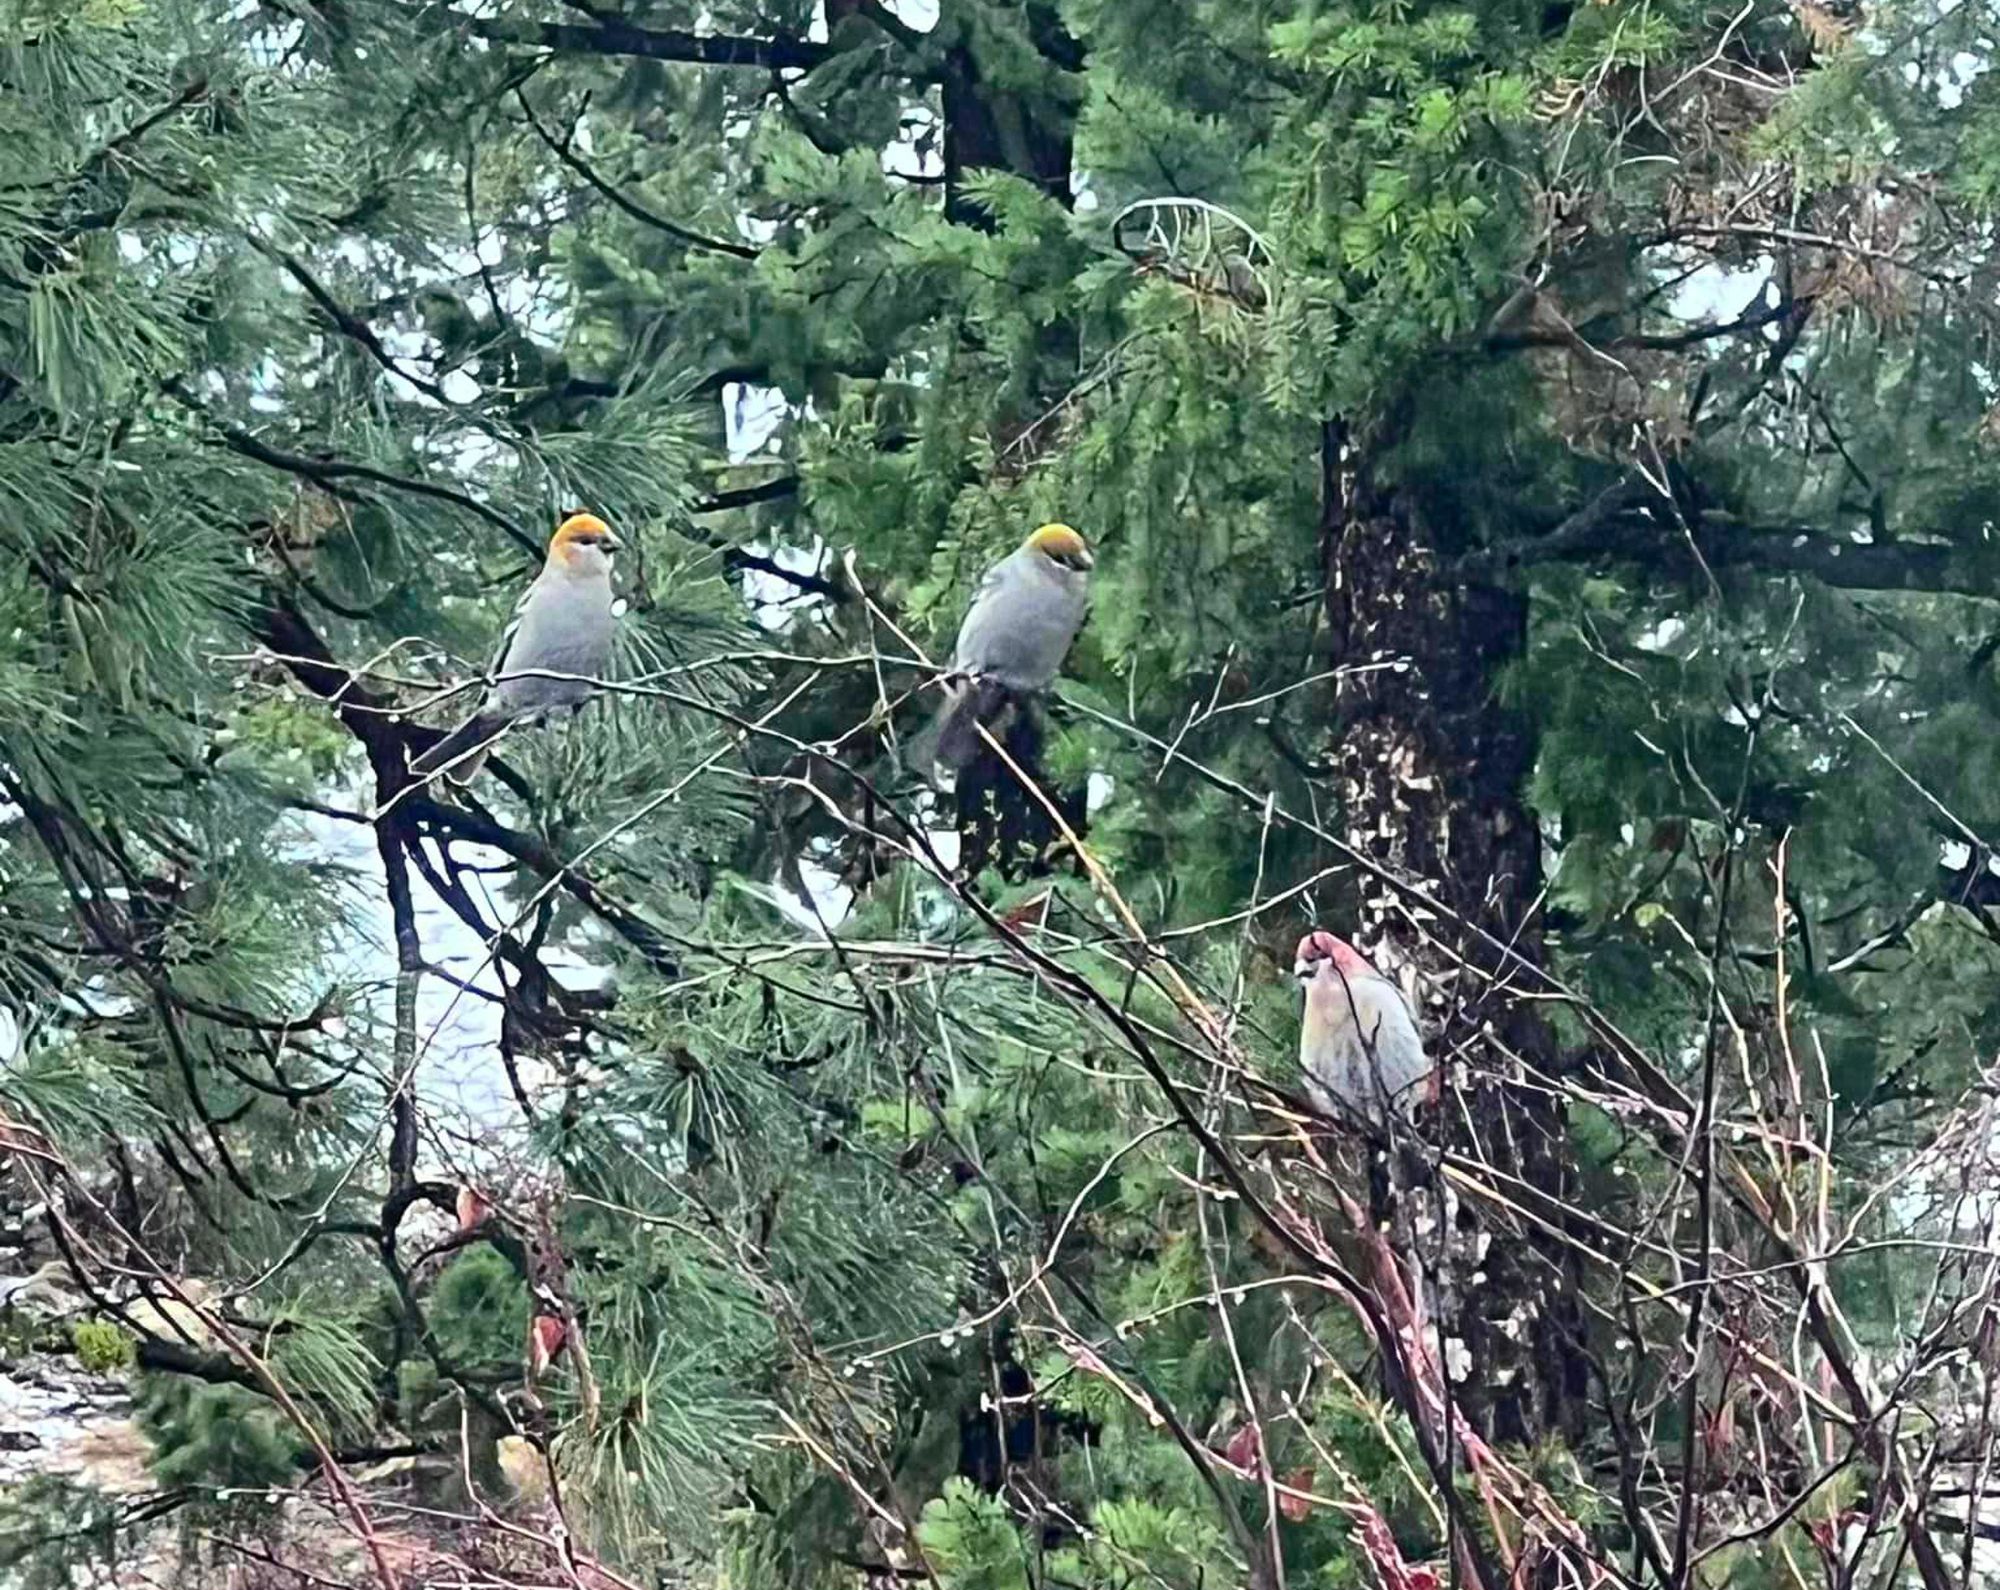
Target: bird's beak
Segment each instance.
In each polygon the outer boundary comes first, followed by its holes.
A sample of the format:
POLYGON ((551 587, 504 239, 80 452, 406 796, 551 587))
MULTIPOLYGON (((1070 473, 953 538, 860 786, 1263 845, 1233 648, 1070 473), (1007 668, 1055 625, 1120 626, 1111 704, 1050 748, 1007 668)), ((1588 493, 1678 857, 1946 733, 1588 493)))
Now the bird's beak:
POLYGON ((601 545, 605 553, 615 553, 624 550, 624 543, 608 531, 603 534, 601 545))
POLYGON ((1319 962, 1301 959, 1296 962, 1294 968, 1294 976, 1301 982, 1311 981, 1319 962))
POLYGON ((1080 549, 1075 556, 1075 561, 1080 570, 1089 571, 1094 565, 1094 557, 1088 549, 1080 549))

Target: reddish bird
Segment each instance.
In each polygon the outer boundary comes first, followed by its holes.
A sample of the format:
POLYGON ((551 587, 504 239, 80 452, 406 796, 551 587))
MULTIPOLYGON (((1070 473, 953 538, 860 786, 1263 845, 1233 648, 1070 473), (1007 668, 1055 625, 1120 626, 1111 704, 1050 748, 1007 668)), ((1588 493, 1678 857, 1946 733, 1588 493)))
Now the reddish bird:
POLYGON ((1320 1111, 1358 1125, 1386 1128, 1392 1115, 1406 1123, 1420 1104, 1435 1096, 1437 1076, 1423 1045, 1413 1016, 1399 989, 1348 942, 1322 930, 1305 934, 1297 948, 1294 972, 1306 989, 1299 1057, 1310 1095, 1320 1111))

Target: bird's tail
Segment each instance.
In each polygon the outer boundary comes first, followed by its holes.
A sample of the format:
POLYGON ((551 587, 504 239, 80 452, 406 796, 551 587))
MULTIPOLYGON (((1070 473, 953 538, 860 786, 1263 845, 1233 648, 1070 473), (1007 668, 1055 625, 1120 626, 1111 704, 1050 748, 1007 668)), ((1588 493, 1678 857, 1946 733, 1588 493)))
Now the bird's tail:
POLYGON ((935 760, 939 765, 961 772, 977 760, 985 744, 978 733, 982 724, 999 733, 1001 715, 1012 702, 1012 695, 1005 685, 993 680, 976 677, 955 689, 937 722, 935 760))
POLYGON ((511 716, 494 713, 478 713, 413 760, 410 769, 419 776, 428 776, 442 771, 454 782, 462 785, 470 782, 480 770, 491 747, 511 722, 511 716))

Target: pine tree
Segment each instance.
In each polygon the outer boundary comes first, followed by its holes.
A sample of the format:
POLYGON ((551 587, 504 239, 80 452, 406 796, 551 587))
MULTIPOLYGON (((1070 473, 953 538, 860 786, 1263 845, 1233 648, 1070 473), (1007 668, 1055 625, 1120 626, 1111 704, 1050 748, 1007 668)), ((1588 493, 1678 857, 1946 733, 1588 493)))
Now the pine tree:
MULTIPOLYGON (((7 1200, 99 1315, 133 1334, 142 1416, 174 1514, 354 1582, 589 1582, 1010 1585, 1461 1583, 1971 1582, 1996 1358, 1991 1277, 1996 579, 1989 232, 2000 146, 1979 8, 1147 3, 507 4, 94 2, 0 11, 0 537, 0 1039, 7 1200), (1051 518, 1092 537, 1094 610, 1029 750, 1037 791, 995 764, 1000 835, 927 790, 910 756, 959 615, 986 566, 1051 518), (571 724, 515 735, 468 793, 411 782, 407 762, 455 718, 556 518, 584 504, 632 542, 616 684, 571 724), (1410 983, 1449 1082, 1377 1233, 1355 1144, 1310 1118, 1296 1080, 1291 943, 1327 924, 1410 983), (347 1543, 263 1507, 290 1489, 322 1497, 347 1543)), ((108 1524, 72 1493, 13 1508, 0 1560, 48 1575, 108 1524)))

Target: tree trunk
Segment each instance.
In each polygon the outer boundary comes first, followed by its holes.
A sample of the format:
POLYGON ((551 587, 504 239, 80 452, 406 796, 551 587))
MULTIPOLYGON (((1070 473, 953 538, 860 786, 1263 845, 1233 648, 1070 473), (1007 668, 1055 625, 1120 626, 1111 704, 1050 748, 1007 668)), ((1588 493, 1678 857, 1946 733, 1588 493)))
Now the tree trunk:
MULTIPOLYGON (((945 56, 942 84, 943 148, 947 217, 954 222, 986 228, 992 223, 982 210, 968 201, 963 191, 966 174, 981 169, 1005 170, 1032 182, 1067 208, 1072 202, 1071 173, 1075 114, 1074 95, 1031 95, 993 86, 983 78, 974 40, 980 20, 966 9, 954 21, 960 35, 945 56)), ((1077 72, 1083 64, 1082 45, 1064 30, 1055 7, 1031 0, 1022 9, 1020 21, 1035 49, 1054 71, 1077 72)))
MULTIPOLYGON (((1497 701, 1497 674, 1526 644, 1526 595, 1440 576, 1441 548, 1407 494, 1379 485, 1342 422, 1328 424, 1322 440, 1325 607, 1335 664, 1406 660, 1407 666, 1340 679, 1331 762, 1351 846, 1430 891, 1439 908, 1430 914, 1386 888, 1363 881, 1354 934, 1392 978, 1414 967, 1429 1051, 1448 1065, 1442 1106, 1425 1135, 1446 1152, 1481 1162, 1480 1182, 1544 1212, 1548 1197, 1567 1201, 1573 1182, 1562 1103, 1543 1085, 1562 1069, 1553 1034, 1528 1003, 1510 997, 1504 956, 1480 932, 1539 963, 1540 839, 1522 792, 1536 753, 1530 728, 1497 701), (1522 1194, 1513 1177, 1545 1197, 1522 1194)), ((1428 1304, 1447 1337, 1463 1341, 1470 1365, 1448 1350, 1461 1403, 1489 1440, 1524 1441, 1582 1431, 1588 1391, 1572 1250, 1538 1225, 1506 1222, 1498 1205, 1435 1178, 1405 1195, 1433 1218, 1443 1200, 1443 1229, 1417 1241, 1428 1304)))

